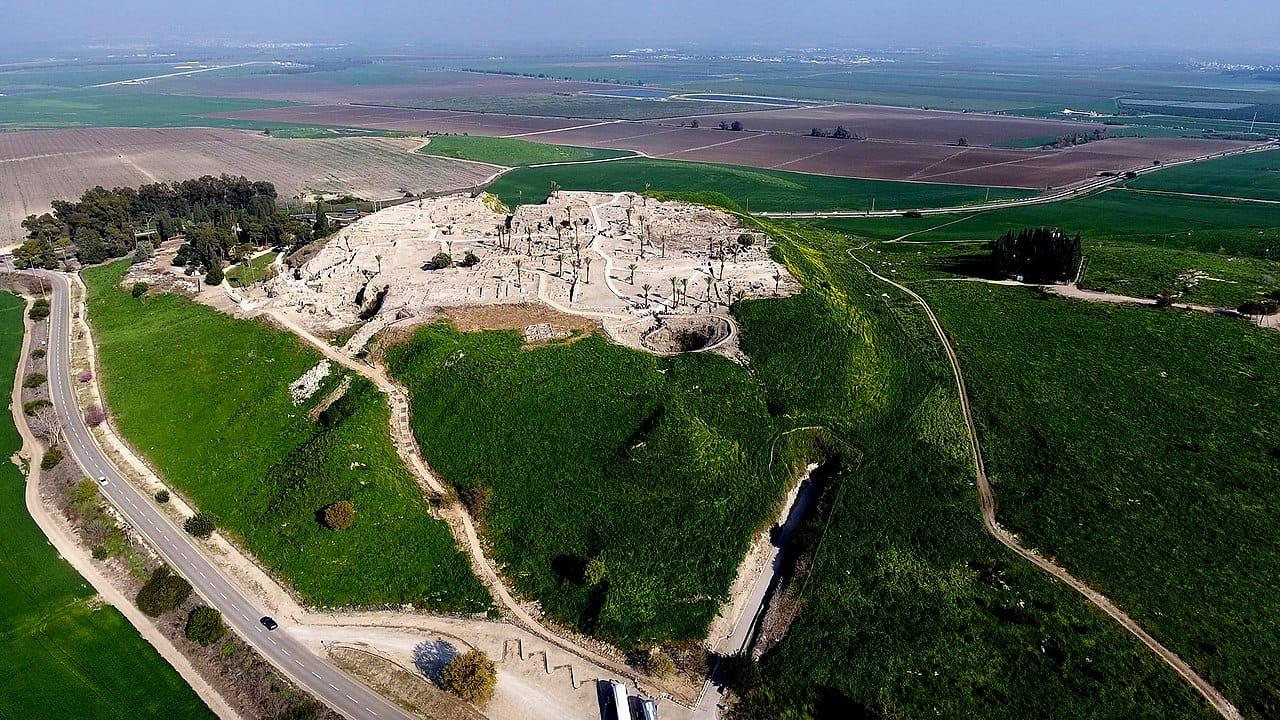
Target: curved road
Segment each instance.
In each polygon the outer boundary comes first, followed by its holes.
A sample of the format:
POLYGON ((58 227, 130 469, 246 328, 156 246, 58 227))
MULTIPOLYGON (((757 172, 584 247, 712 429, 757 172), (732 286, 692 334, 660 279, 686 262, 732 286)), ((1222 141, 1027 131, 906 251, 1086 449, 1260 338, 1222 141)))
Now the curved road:
POLYGON ((52 283, 52 309, 47 353, 50 394, 65 434, 64 446, 86 474, 95 479, 105 476, 110 481, 99 489, 123 517, 158 551, 175 571, 190 581, 196 592, 211 606, 221 611, 227 624, 291 680, 351 720, 417 720, 322 659, 291 636, 285 623, 274 631, 267 631, 258 621, 266 612, 225 579, 204 553, 197 540, 184 532, 154 504, 152 498, 140 492, 110 463, 95 442, 78 409, 70 365, 70 342, 72 322, 70 282, 63 274, 39 272, 52 283))
POLYGON ((932 327, 942 343, 955 379, 976 475, 982 520, 987 531, 1003 545, 1050 575, 1071 587, 1118 622, 1170 666, 1202 695, 1225 720, 1242 720, 1242 716, 1230 701, 1199 675, 1175 653, 1164 646, 1101 593, 1076 578, 1063 568, 1032 550, 1021 545, 1015 537, 998 523, 995 513, 995 497, 989 482, 960 364, 956 353, 943 327, 930 306, 921 296, 906 286, 877 273, 849 250, 850 257, 864 267, 869 274, 905 293, 923 308, 932 327))

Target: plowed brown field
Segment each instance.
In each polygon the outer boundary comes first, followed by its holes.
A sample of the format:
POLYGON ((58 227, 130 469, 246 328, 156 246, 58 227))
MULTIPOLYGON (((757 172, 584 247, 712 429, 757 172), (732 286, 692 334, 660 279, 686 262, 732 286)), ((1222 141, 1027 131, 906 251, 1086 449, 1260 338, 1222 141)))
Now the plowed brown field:
POLYGON ((400 197, 406 190, 413 193, 466 188, 481 181, 491 173, 485 166, 452 161, 412 152, 420 142, 411 138, 278 139, 247 131, 185 128, 181 129, 85 129, 0 133, 0 248, 17 244, 22 236, 21 221, 25 216, 47 211, 53 199, 74 199, 91 186, 134 186, 150 182, 180 180, 207 174, 233 174, 274 182, 282 198, 315 191, 343 193, 374 199, 400 197))

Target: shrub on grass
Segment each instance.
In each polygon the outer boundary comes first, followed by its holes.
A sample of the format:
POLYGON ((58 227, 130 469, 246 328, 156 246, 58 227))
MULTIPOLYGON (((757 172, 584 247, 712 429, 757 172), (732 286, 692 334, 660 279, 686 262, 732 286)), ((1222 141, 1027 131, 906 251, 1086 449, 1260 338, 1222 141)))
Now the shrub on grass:
POLYGON ((646 672, 650 675, 657 678, 667 678, 673 675, 677 669, 671 656, 664 651, 659 650, 649 656, 646 666, 646 672))
POLYGON ((50 302, 46 299, 39 299, 34 301, 28 312, 28 316, 31 320, 36 321, 44 320, 49 317, 51 310, 50 302))
POLYGON ((23 387, 29 389, 39 387, 47 382, 47 376, 42 373, 31 373, 24 378, 23 387))
POLYGON ((50 407, 53 404, 47 399, 38 399, 25 403, 23 406, 23 413, 28 416, 33 416, 40 410, 46 407, 50 407))
POLYGON ((46 356, 47 352, 44 348, 36 348, 30 352, 30 357, 34 359, 42 359, 46 356))
POLYGON ((170 499, 170 495, 168 491, 163 489, 155 492, 154 494, 154 498, 157 503, 163 504, 168 503, 170 499))
POLYGON ((206 606, 200 606, 191 610, 186 623, 185 632, 187 638, 203 646, 208 646, 219 640, 225 635, 226 630, 220 611, 206 606))
POLYGON ((107 548, 103 545, 99 544, 94 546, 91 551, 91 557, 96 560, 105 560, 109 555, 107 548))
POLYGON ((474 485, 462 489, 459 493, 461 501, 473 517, 479 519, 490 505, 492 498, 492 491, 488 486, 474 485))
POLYGON ((467 701, 479 705, 483 704, 491 698, 496 684, 496 670, 493 662, 486 654, 479 650, 472 650, 453 658, 443 670, 442 679, 445 688, 467 701))
POLYGON ((136 603, 141 611, 152 617, 158 617, 175 609, 190 596, 192 587, 185 579, 173 574, 169 566, 161 565, 151 575, 137 594, 136 603))
POLYGON ((333 530, 342 530, 350 527, 354 521, 355 511, 353 505, 348 501, 344 500, 330 504, 324 508, 323 517, 324 525, 333 530))
POLYGON ((149 284, 142 282, 135 282, 131 289, 131 295, 135 298, 140 298, 149 291, 149 284))
POLYGON ((41 468, 46 471, 51 470, 59 464, 63 458, 63 452, 56 446, 52 446, 47 449, 43 455, 41 462, 41 468))
POLYGON ((186 532, 191 535, 198 538, 205 539, 209 537, 216 528, 216 522, 211 514, 204 512, 199 512, 184 521, 183 527, 186 532))
POLYGON ((597 586, 604 582, 607 578, 607 567, 601 559, 597 558, 592 558, 586 565, 583 575, 584 580, 587 585, 593 587, 597 586))

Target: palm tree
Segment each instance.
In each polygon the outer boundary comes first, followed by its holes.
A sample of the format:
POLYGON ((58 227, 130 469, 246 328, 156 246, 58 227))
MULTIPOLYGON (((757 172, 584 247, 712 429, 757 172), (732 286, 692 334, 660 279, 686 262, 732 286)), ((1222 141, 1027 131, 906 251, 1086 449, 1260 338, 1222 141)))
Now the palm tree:
POLYGON ((780 282, 781 276, 780 271, 775 271, 773 278, 775 281, 775 295, 779 294, 780 282))
POLYGON ((707 292, 706 297, 708 302, 715 306, 711 299, 711 292, 714 281, 712 276, 708 275, 708 276, 704 278, 707 286, 707 292))
POLYGON ((647 283, 642 285, 643 295, 645 302, 645 307, 649 307, 649 302, 648 297, 651 290, 651 286, 647 283))
POLYGON ((553 197, 557 196, 560 189, 560 185, 555 181, 553 180, 549 182, 549 196, 553 197))
POLYGON ((590 280, 590 267, 593 259, 589 257, 584 260, 585 266, 585 271, 584 284, 589 284, 590 280))
POLYGON ((514 264, 517 270, 517 286, 522 288, 522 262, 519 258, 514 261, 514 264))
POLYGON ((678 303, 677 292, 677 278, 673 276, 670 280, 672 288, 672 308, 674 309, 678 303))
POLYGON ((687 289, 688 285, 688 277, 681 278, 682 291, 682 295, 687 302, 688 297, 688 293, 687 289))
POLYGON ((629 284, 634 285, 634 275, 637 268, 637 264, 633 263, 628 265, 628 270, 630 271, 629 284))
POLYGON ((558 268, 557 275, 563 278, 563 263, 564 257, 563 253, 557 253, 556 257, 558 264, 558 268))

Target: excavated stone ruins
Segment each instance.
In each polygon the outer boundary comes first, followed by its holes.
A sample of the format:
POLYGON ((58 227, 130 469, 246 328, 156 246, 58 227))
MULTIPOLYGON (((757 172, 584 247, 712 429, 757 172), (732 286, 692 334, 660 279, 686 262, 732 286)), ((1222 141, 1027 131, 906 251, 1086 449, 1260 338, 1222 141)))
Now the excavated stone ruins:
MULTIPOLYGON (((242 308, 268 307, 291 315, 315 331, 329 331, 376 319, 380 325, 394 320, 427 319, 439 312, 471 306, 543 303, 559 313, 594 319, 617 343, 661 354, 709 349, 738 359, 737 332, 728 306, 741 299, 789 295, 799 286, 768 254, 768 236, 741 228, 735 216, 696 205, 658 201, 630 193, 560 192, 541 205, 524 205, 511 215, 493 196, 456 195, 421 200, 381 210, 293 258, 275 278, 243 292, 242 308)), ((537 334, 555 338, 556 328, 549 326, 537 334)))

